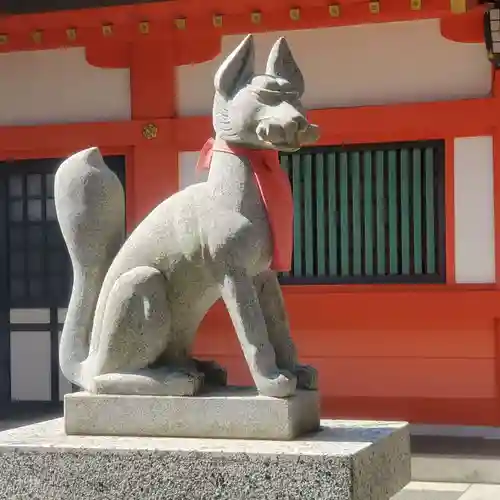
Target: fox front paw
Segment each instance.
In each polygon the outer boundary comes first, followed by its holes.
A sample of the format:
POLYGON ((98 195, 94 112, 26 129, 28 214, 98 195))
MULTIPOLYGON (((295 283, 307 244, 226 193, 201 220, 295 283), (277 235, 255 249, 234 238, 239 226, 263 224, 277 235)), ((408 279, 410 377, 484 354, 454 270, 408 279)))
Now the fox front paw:
POLYGON ((305 390, 318 390, 318 377, 317 370, 313 367, 309 365, 299 365, 295 368, 294 373, 297 378, 297 388, 305 390))
POLYGON ((297 383, 295 375, 289 372, 282 370, 284 371, 277 372, 274 376, 268 377, 260 376, 254 377, 259 394, 271 397, 286 398, 294 395, 297 383))

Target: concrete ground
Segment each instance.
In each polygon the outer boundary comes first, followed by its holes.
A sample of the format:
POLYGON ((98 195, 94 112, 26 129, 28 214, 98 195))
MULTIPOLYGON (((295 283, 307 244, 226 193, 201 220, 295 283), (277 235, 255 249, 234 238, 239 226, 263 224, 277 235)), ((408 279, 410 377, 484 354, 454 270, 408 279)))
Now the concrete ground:
POLYGON ((475 484, 459 483, 443 483, 411 482, 405 489, 395 496, 392 500, 500 500, 500 485, 475 484))
MULTIPOLYGON (((482 428, 467 428, 463 427, 447 428, 435 426, 412 426, 412 483, 390 500, 500 500, 500 429, 482 428)), ((27 405, 19 404, 0 409, 0 431, 62 416, 62 405, 43 404, 27 405)))
POLYGON ((412 426, 412 482, 391 500, 500 500, 500 429, 463 427, 412 426))

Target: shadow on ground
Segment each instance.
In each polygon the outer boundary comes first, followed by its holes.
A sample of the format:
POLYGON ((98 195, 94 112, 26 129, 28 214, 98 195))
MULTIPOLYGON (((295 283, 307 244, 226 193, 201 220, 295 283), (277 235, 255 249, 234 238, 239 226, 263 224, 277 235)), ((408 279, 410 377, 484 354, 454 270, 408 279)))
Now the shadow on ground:
POLYGON ((63 410, 62 403, 29 403, 13 402, 0 408, 0 431, 6 430, 42 421, 63 416, 63 410))

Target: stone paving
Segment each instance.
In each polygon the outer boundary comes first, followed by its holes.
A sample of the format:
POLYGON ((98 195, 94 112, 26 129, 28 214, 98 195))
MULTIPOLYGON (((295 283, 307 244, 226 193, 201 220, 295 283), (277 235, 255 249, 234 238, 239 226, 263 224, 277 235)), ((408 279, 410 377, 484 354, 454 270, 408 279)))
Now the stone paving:
POLYGON ((473 484, 459 483, 438 483, 412 482, 401 492, 395 496, 392 500, 500 500, 500 485, 473 484))

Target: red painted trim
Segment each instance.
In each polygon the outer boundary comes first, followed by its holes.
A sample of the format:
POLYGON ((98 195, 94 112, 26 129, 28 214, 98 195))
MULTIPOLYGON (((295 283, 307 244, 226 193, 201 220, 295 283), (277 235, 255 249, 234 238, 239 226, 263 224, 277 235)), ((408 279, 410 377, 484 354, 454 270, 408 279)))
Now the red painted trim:
POLYGON ((130 74, 132 118, 146 120, 173 117, 175 112, 175 93, 173 51, 172 47, 159 46, 153 41, 145 38, 131 47, 131 76, 130 74))
MULTIPOLYGON (((322 135, 318 144, 324 145, 339 144, 389 142, 434 139, 442 138, 445 133, 447 137, 490 135, 494 133, 500 108, 497 100, 489 98, 441 102, 350 108, 339 108, 315 110, 310 112, 310 119, 321 127, 322 135), (468 120, 463 120, 463 116, 472 117, 468 120)), ((173 146, 180 151, 198 151, 213 133, 211 117, 194 117, 137 119, 121 122, 102 122, 25 126, 0 126, 0 156, 7 157, 16 151, 41 151, 60 148, 72 150, 97 144, 112 147, 125 147, 151 144, 173 146), (152 122, 158 126, 158 137, 151 142, 142 136, 143 127, 152 122)), ((155 110, 154 94, 146 81, 148 91, 141 97, 151 113, 155 110)), ((161 87, 162 95, 169 90, 161 87)), ((158 107, 158 115, 162 114, 158 107)))
POLYGON ((491 91, 493 98, 497 98, 496 99, 500 98, 500 71, 495 70, 492 66, 491 78, 492 84, 492 91, 491 91))
POLYGON ((497 409, 497 413, 500 418, 500 318, 496 317, 494 320, 494 342, 495 364, 495 381, 496 391, 497 409))
POLYGON ((484 37, 483 19, 485 7, 481 7, 462 15, 444 17, 440 22, 441 33, 443 37, 451 41, 463 43, 484 43, 484 37))
MULTIPOLYGON (((109 148, 123 149, 133 146, 149 145, 151 142, 143 136, 143 128, 151 122, 143 120, 132 120, 120 122, 95 122, 68 124, 36 125, 32 126, 8 126, 0 127, 0 159, 16 158, 18 154, 36 154, 42 157, 50 150, 62 150, 70 153, 88 147, 98 145, 109 148)), ((173 128, 174 124, 172 120, 166 119, 159 119, 153 121, 158 128, 158 136, 154 140, 155 144, 170 145, 172 142, 171 138, 174 134, 173 128)))
POLYGON ((134 148, 130 148, 126 154, 125 173, 125 194, 126 226, 127 232, 130 232, 136 226, 134 218, 137 212, 136 203, 136 197, 135 195, 136 189, 134 173, 135 173, 134 158, 134 148))
POLYGON ((172 139, 175 135, 171 126, 174 122, 172 118, 175 113, 175 97, 174 52, 171 44, 166 46, 155 43, 154 39, 145 38, 131 47, 131 72, 130 76, 132 119, 139 120, 149 120, 154 124, 167 122, 169 135, 160 137, 147 141, 142 141, 136 144, 129 159, 130 167, 128 171, 131 181, 131 187, 127 192, 129 197, 128 212, 128 229, 131 229, 161 201, 178 190, 178 155, 176 145, 172 139))
MULTIPOLYGON (((25 15, 0 17, 0 33, 9 34, 9 41, 0 47, 0 52, 19 50, 33 50, 75 45, 87 45, 103 39, 101 24, 113 24, 113 40, 131 41, 147 36, 160 39, 173 31, 175 17, 187 17, 186 30, 176 30, 176 46, 180 47, 193 36, 208 36, 240 33, 303 29, 382 22, 408 21, 417 19, 438 18, 450 15, 450 0, 426 0, 419 11, 411 10, 410 3, 397 0, 383 0, 378 14, 371 14, 368 1, 340 0, 341 12, 339 17, 330 17, 327 3, 316 0, 300 0, 292 5, 284 1, 269 2, 264 0, 233 2, 216 0, 201 3, 197 0, 184 0, 176 2, 158 2, 125 6, 25 15), (251 23, 251 11, 261 11, 263 21, 259 24, 251 23), (73 42, 68 41, 66 33, 67 28, 77 28, 77 39, 73 42), (212 17, 214 13, 223 15, 223 27, 214 27, 212 17), (149 35, 140 34, 138 24, 144 21, 149 21, 149 35), (44 31, 40 43, 35 43, 29 34, 35 30, 44 31), (290 7, 300 7, 300 20, 292 20, 290 16, 290 7)), ((478 5, 478 0, 470 1, 471 9, 478 5)), ((196 43, 193 47, 194 53, 199 50, 196 43)))
MULTIPOLYGON (((500 293, 494 286, 479 288, 471 286, 445 285, 420 289, 420 285, 395 286, 386 290, 383 285, 377 286, 327 286, 308 286, 284 287, 283 292, 294 331, 310 335, 314 332, 327 332, 332 335, 337 331, 349 330, 372 331, 382 323, 392 325, 404 324, 407 330, 414 333, 422 329, 426 331, 430 325, 437 331, 447 325, 448 333, 450 321, 460 332, 461 323, 469 324, 477 322, 492 330, 494 318, 498 317, 500 293), (361 306, 364 314, 358 314, 361 306)), ((219 304, 213 310, 208 321, 211 334, 226 332, 230 325, 229 318, 223 306, 219 304)), ((318 355, 329 355, 330 353, 318 350, 318 355)), ((386 354, 391 350, 391 346, 384 346, 386 354)), ((209 352, 218 352, 213 345, 209 352)), ((226 346, 218 346, 225 351, 226 346)), ((492 350, 490 358, 495 358, 492 350)), ((383 336, 384 330, 378 332, 383 336)), ((331 342, 335 344, 335 336, 331 342)), ((331 354, 335 356, 335 348, 331 354)))
POLYGON ((131 55, 130 44, 125 42, 109 42, 111 43, 90 44, 86 46, 85 54, 87 63, 93 66, 104 68, 128 68, 131 64, 131 55))
POLYGON ((353 108, 338 108, 326 110, 314 110, 310 112, 310 119, 319 125, 322 132, 322 142, 330 144, 369 142, 384 142, 435 139, 441 138, 445 135, 451 137, 474 135, 491 134, 492 128, 496 121, 495 115, 499 107, 498 103, 488 98, 436 102, 403 104, 384 106, 372 106, 353 108), (473 123, 467 123, 463 116, 470 116, 473 123))
POLYGON ((442 292, 449 293, 478 292, 496 292, 496 285, 488 283, 480 284, 462 284, 453 283, 449 284, 421 284, 417 285, 395 284, 353 284, 331 285, 283 285, 282 288, 287 296, 295 294, 345 294, 352 293, 357 295, 362 294, 371 293, 382 294, 380 293, 399 294, 404 294, 409 292, 419 294, 438 293, 442 292))
MULTIPOLYGON (((310 118, 321 127, 322 135, 319 144, 366 143, 435 139, 442 138, 444 133, 449 137, 491 135, 494 131, 500 106, 495 99, 473 99, 456 101, 350 108, 341 108, 314 110, 310 112, 310 118), (470 116, 471 120, 462 120, 463 116, 470 116)), ((211 117, 194 117, 138 119, 121 122, 98 122, 26 126, 0 126, 0 155, 7 158, 17 151, 44 151, 51 149, 73 150, 97 144, 110 147, 125 147, 143 145, 154 145, 175 146, 180 151, 198 151, 213 132, 211 117), (143 127, 152 122, 158 126, 158 137, 151 142, 142 136, 143 127)), ((149 92, 144 93, 141 98, 152 114, 156 106, 148 81, 149 92)), ((168 88, 162 87, 162 94, 168 93, 168 88)), ((159 107, 156 112, 161 115, 159 107)))
MULTIPOLYGON (((0 161, 4 161, 7 162, 17 160, 34 160, 44 158, 64 158, 81 149, 72 147, 68 148, 63 145, 55 148, 50 148, 35 150, 5 151, 0 151, 0 161)), ((132 148, 122 147, 110 147, 104 146, 99 148, 103 155, 128 155, 132 148)))
POLYGON ((128 192, 131 199, 128 216, 128 229, 130 230, 134 227, 159 203, 178 190, 178 169, 177 162, 178 154, 173 148, 152 145, 147 147, 135 147, 130 160, 132 165, 130 170, 133 193, 128 192))
MULTIPOLYGON (((495 251, 495 260, 496 282, 496 286, 500 288, 500 127, 496 126, 494 130, 493 135, 493 179, 494 201, 494 209, 495 251)), ((495 71, 493 68, 492 73, 492 94, 494 99, 498 102, 500 99, 500 71, 495 71)))
POLYGON ((494 203, 494 223, 495 239, 494 237, 495 245, 495 266, 496 284, 500 289, 500 128, 497 128, 493 135, 493 181, 494 203))
POLYGON ((445 213, 446 235, 446 283, 451 284, 455 283, 455 219, 454 166, 454 138, 447 138, 445 141, 445 213))
POLYGON ((215 59, 221 53, 221 33, 215 32, 206 34, 194 33, 192 29, 189 36, 185 33, 174 32, 173 42, 176 48, 175 53, 175 62, 176 66, 191 64, 197 64, 215 59))

